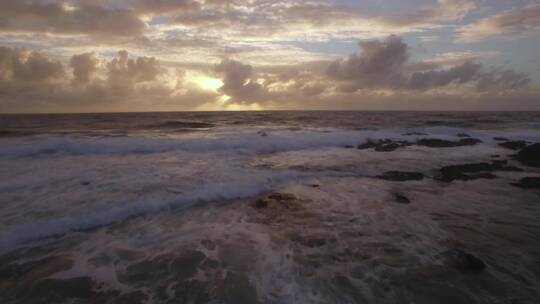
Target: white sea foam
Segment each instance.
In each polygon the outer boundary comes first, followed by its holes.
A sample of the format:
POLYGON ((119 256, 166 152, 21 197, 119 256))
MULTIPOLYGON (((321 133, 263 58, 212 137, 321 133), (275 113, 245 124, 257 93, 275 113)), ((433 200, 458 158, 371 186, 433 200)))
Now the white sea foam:
POLYGON ((31 139, 19 139, 3 140, 0 149, 0 159, 54 155, 122 154, 141 154, 158 153, 170 151, 207 152, 231 150, 246 152, 267 153, 315 148, 333 147, 347 145, 355 145, 369 139, 381 139, 385 138, 414 141, 419 138, 432 137, 444 139, 455 139, 457 133, 466 132, 471 136, 482 140, 486 143, 493 143, 493 136, 509 137, 515 140, 525 140, 536 141, 540 140, 540 133, 534 130, 511 130, 503 131, 465 130, 460 128, 444 127, 391 130, 365 130, 359 131, 351 130, 303 131, 290 131, 268 132, 268 136, 262 136, 254 132, 245 132, 236 131, 216 133, 197 138, 116 137, 94 138, 81 138, 54 136, 44 136, 31 139), (424 132, 428 135, 403 136, 409 132, 424 132))

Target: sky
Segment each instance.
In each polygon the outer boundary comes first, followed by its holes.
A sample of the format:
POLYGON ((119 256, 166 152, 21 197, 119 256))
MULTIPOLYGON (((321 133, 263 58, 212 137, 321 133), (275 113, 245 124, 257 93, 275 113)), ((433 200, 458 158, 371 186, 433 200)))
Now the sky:
POLYGON ((269 0, 0 0, 0 113, 187 111, 254 110, 540 110, 540 1, 524 0, 269 0))

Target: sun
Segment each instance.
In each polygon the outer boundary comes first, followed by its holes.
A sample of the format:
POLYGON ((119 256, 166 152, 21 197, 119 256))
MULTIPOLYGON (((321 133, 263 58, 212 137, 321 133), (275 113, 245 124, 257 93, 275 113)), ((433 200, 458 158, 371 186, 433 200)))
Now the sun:
POLYGON ((194 83, 202 89, 204 90, 211 91, 216 91, 223 86, 223 82, 219 79, 201 75, 197 76, 196 76, 191 79, 194 83))

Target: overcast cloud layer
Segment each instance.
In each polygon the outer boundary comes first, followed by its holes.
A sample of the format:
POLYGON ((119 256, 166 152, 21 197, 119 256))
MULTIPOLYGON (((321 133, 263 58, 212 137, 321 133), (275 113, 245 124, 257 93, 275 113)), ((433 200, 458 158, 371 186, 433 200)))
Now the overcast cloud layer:
POLYGON ((540 1, 464 0, 345 1, 255 0, 65 0, 0 0, 0 113, 21 112, 90 112, 125 111, 326 109, 393 110, 540 110, 540 1))

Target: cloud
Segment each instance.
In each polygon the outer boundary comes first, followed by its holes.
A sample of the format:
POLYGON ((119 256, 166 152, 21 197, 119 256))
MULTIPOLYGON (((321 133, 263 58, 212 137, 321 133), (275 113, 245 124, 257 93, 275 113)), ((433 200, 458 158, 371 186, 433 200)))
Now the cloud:
POLYGON ((540 3, 533 3, 521 8, 513 9, 496 15, 485 18, 473 24, 462 27, 457 34, 457 41, 467 43, 476 42, 495 37, 516 38, 531 35, 540 34, 540 3))
POLYGON ((264 95, 263 87, 253 79, 253 73, 252 66, 243 64, 237 61, 228 59, 223 61, 214 68, 216 72, 223 74, 223 85, 219 90, 223 93, 233 98, 235 102, 248 102, 252 103, 258 101, 263 93, 264 95))
POLYGON ((401 71, 408 59, 408 51, 407 46, 398 36, 390 36, 384 40, 375 40, 359 42, 363 53, 350 55, 347 59, 339 60, 334 61, 327 69, 327 75, 335 80, 348 81, 355 84, 354 88, 358 89, 363 87, 382 86, 398 86, 402 81, 401 71))
POLYGON ((43 32, 57 34, 66 34, 77 35, 82 34, 105 38, 125 36, 141 35, 145 29, 145 25, 139 18, 135 11, 128 9, 120 9, 110 8, 100 5, 100 1, 43 1, 21 0, 16 1, 2 0, 0 4, 0 31, 7 32, 43 32))
POLYGON ((85 53, 81 54, 72 56, 69 63, 70 66, 73 70, 73 74, 74 78, 73 81, 77 84, 85 84, 90 81, 97 70, 97 66, 99 62, 94 53, 85 53))
POLYGON ((361 53, 351 55, 345 59, 337 60, 331 63, 326 72, 328 77, 338 82, 338 90, 344 92, 355 92, 361 89, 380 89, 424 91, 449 86, 468 85, 479 90, 492 90, 499 91, 521 89, 530 83, 530 79, 525 75, 508 70, 494 69, 489 70, 482 64, 473 61, 470 56, 448 56, 442 60, 430 60, 423 62, 409 62, 408 47, 398 36, 390 36, 383 40, 364 41, 360 43, 361 53))
POLYGON ((0 78, 2 81, 19 82, 33 82, 37 83, 54 81, 60 78, 64 75, 63 65, 59 61, 55 61, 50 59, 38 52, 21 49, 13 49, 4 47, 0 47, 0 78))
POLYGON ((155 57, 146 57, 130 58, 128 51, 119 51, 116 57, 109 60, 101 59, 94 53, 85 53, 73 55, 67 63, 73 74, 67 73, 64 64, 49 57, 41 52, 10 48, 0 46, 0 110, 7 112, 32 112, 40 109, 80 111, 92 111, 138 109, 173 110, 194 108, 205 102, 211 102, 218 97, 217 93, 189 85, 184 82, 182 72, 174 69, 166 69, 155 57))

